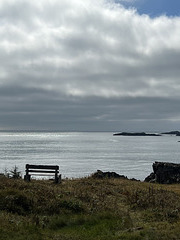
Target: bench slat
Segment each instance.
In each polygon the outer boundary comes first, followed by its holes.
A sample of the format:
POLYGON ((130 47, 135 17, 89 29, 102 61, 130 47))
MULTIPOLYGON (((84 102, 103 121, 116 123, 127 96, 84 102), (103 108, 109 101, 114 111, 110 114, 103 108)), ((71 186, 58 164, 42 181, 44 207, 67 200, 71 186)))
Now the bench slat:
POLYGON ((49 176, 53 178, 54 176, 55 178, 55 176, 48 174, 39 174, 33 173, 29 175, 32 176, 49 176))
POLYGON ((40 172, 38 173, 51 173, 56 174, 54 173, 59 173, 59 171, 55 171, 51 170, 53 171, 46 170, 48 171, 42 170, 28 170, 29 173, 33 173, 32 172, 36 173, 40 172))
POLYGON ((50 169, 59 170, 59 166, 51 165, 34 165, 26 164, 26 169, 50 169))

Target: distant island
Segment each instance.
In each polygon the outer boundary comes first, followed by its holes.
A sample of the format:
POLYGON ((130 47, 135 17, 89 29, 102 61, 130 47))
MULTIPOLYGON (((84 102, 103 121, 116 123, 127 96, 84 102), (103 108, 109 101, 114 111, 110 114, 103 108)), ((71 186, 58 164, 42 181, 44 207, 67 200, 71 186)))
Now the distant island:
POLYGON ((128 132, 122 132, 118 133, 114 133, 113 136, 161 136, 161 134, 157 134, 153 133, 152 134, 143 132, 134 132, 136 133, 128 132))
POLYGON ((166 132, 160 134, 174 135, 179 136, 180 136, 180 132, 178 131, 169 131, 171 132, 166 132))

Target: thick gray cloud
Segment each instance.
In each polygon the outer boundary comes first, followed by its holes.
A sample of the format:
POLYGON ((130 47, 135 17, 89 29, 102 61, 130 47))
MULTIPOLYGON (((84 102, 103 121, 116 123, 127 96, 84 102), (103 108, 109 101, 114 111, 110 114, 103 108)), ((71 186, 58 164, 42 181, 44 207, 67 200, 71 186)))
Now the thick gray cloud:
POLYGON ((179 106, 180 100, 179 92, 180 88, 180 18, 163 16, 153 19, 145 15, 140 15, 133 9, 126 10, 122 5, 113 3, 113 1, 98 0, 54 0, 50 1, 46 0, 35 1, 21 0, 1 0, 0 6, 0 129, 11 129, 84 130, 107 130, 111 131, 122 130, 145 130, 152 131, 178 128, 180 120, 179 106))

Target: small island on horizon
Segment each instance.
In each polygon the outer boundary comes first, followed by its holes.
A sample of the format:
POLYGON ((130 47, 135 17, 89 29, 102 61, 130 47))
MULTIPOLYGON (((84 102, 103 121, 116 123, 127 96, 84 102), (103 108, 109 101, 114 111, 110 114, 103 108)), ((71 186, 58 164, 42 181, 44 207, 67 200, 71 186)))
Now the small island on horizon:
POLYGON ((171 135, 180 136, 180 132, 178 131, 171 131, 169 132, 158 133, 154 133, 138 132, 122 132, 114 133, 113 136, 158 136, 167 135, 171 135))
POLYGON ((166 132, 160 134, 171 135, 180 136, 180 132, 178 131, 169 131, 171 132, 166 132))
POLYGON ((118 133, 114 133, 113 136, 161 136, 161 134, 150 133, 140 132, 134 132, 136 133, 132 132, 122 132, 118 133))

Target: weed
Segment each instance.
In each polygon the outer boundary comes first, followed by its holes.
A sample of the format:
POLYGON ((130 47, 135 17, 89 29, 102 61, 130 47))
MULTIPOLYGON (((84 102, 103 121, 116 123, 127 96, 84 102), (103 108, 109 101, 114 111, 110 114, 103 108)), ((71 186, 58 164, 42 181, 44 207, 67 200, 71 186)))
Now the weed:
POLYGON ((73 212, 77 212, 76 213, 84 211, 83 210, 83 208, 81 202, 76 200, 77 201, 69 200, 70 201, 66 200, 61 200, 60 202, 59 200, 58 206, 61 208, 65 208, 63 209, 69 210, 73 212))

